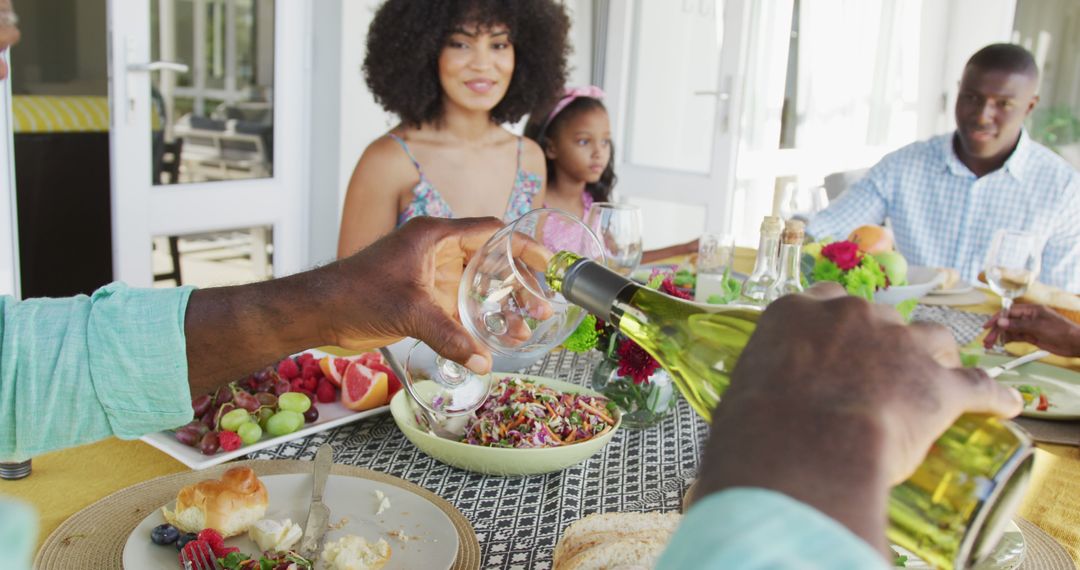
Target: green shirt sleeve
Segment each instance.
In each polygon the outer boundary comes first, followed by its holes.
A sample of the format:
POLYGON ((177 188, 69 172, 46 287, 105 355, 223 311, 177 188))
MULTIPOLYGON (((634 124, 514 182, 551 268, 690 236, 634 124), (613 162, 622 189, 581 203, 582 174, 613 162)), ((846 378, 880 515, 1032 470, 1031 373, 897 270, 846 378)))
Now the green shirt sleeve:
POLYGON ((192 287, 165 289, 134 289, 115 282, 96 291, 89 297, 82 295, 70 298, 17 301, 5 296, 0 298, 0 461, 19 461, 56 449, 88 443, 113 435, 131 440, 150 432, 178 426, 192 420, 183 319, 192 287))
POLYGON ((818 568, 862 570, 889 568, 883 556, 841 524, 813 508, 778 492, 756 488, 732 488, 710 495, 697 503, 688 511, 655 568, 688 570, 721 568, 745 570, 783 568, 818 568))

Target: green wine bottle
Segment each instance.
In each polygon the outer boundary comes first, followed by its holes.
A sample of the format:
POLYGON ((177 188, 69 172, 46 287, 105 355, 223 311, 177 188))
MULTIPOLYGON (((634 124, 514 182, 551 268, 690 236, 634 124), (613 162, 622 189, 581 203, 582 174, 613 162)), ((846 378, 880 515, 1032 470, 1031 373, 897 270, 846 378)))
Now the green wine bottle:
MULTIPOLYGON (((889 514, 888 539, 938 568, 967 567, 986 557, 992 551, 1023 496, 1033 463, 1033 442, 1017 425, 986 416, 964 415, 939 438, 920 467, 908 480, 892 489, 888 505, 889 514)), ((569 301, 608 321, 648 352, 669 372, 681 393, 700 416, 710 422, 712 412, 728 386, 737 359, 753 333, 762 309, 757 307, 701 305, 678 299, 635 283, 590 260, 565 251, 557 253, 547 265, 546 280, 569 301)))

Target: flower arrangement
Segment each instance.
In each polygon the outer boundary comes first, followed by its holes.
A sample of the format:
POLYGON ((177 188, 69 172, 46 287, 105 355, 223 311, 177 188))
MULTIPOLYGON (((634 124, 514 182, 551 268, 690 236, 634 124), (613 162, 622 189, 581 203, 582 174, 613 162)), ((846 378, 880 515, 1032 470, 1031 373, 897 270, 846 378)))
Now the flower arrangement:
MULTIPOLYGON (((808 283, 827 281, 840 283, 850 295, 860 297, 872 302, 875 292, 892 286, 906 284, 906 262, 898 263, 894 260, 899 257, 902 262, 902 256, 891 250, 874 254, 863 251, 853 240, 813 242, 804 246, 802 267, 808 283)), ((897 305, 896 308, 907 320, 917 304, 917 299, 910 299, 897 305)))

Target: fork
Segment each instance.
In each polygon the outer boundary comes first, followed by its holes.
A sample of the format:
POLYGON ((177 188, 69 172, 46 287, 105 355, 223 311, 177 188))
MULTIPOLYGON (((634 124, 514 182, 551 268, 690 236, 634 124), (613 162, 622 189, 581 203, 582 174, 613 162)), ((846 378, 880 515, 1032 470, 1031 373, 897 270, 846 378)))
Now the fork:
POLYGON ((197 547, 190 549, 192 553, 189 557, 189 549, 185 548, 181 550, 180 560, 183 566, 184 570, 223 570, 217 559, 206 543, 196 541, 197 547))

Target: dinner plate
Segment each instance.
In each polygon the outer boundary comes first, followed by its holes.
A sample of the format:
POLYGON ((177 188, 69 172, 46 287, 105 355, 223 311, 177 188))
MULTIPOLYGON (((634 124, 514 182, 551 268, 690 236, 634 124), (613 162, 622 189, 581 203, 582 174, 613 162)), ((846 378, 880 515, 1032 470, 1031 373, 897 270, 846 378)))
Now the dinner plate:
POLYGON ((937 288, 930 291, 928 295, 938 295, 945 296, 965 294, 974 290, 974 286, 969 282, 962 280, 960 280, 951 287, 947 289, 937 288))
MULTIPOLYGON (((1021 416, 1049 420, 1080 420, 1080 373, 1039 362, 1033 362, 1005 372, 997 377, 998 381, 1011 386, 1030 385, 1042 389, 1049 403, 1048 411, 1036 411, 1037 399, 1023 409, 1021 416)), ((979 366, 987 368, 1003 364, 1016 357, 1008 355, 979 355, 979 366)))
MULTIPOLYGON (((1009 522, 997 546, 985 560, 972 568, 976 570, 1016 570, 1023 561, 1026 546, 1024 537, 1020 529, 1013 520, 1009 522)), ((903 568, 928 569, 933 567, 901 547, 897 546, 891 546, 899 554, 909 557, 903 568)))
MULTIPOLYGON (((370 542, 383 538, 391 545, 392 555, 384 570, 423 568, 437 570, 447 570, 453 565, 459 546, 458 534, 449 517, 435 504, 404 488, 365 478, 330 474, 326 484, 324 500, 331 510, 331 526, 344 520, 344 525, 326 532, 324 543, 352 534, 364 537, 370 542), (375 491, 381 491, 391 503, 389 507, 378 515, 379 501, 375 491)), ((308 474, 265 475, 260 477, 267 489, 269 501, 266 519, 288 519, 302 526, 306 518, 311 496, 312 476, 308 474)), ((151 570, 175 570, 179 569, 177 549, 172 545, 155 545, 150 539, 151 529, 165 522, 159 507, 143 520, 129 536, 123 550, 123 567, 151 570)), ((226 545, 238 547, 245 553, 258 553, 257 545, 245 535, 225 540, 226 545)))
MULTIPOLYGON (((300 429, 291 433, 274 437, 264 434, 263 438, 252 444, 243 446, 231 452, 220 451, 214 455, 208 456, 201 453, 198 448, 185 445, 177 441, 172 431, 166 430, 142 436, 141 440, 169 455, 193 469, 203 469, 220 464, 265 448, 271 447, 315 433, 353 422, 389 411, 389 404, 373 409, 359 412, 348 409, 338 401, 328 403, 315 403, 319 411, 319 418, 314 422, 305 425, 300 429)), ((313 348, 307 351, 318 359, 329 354, 313 348)))

